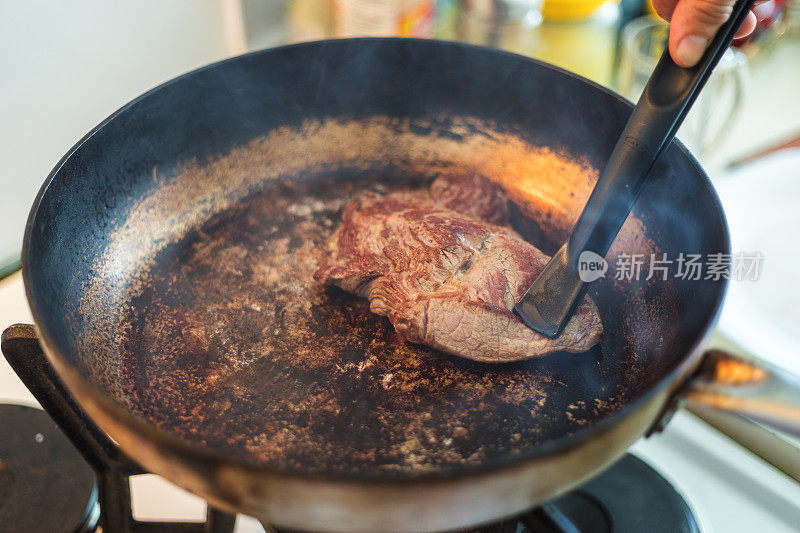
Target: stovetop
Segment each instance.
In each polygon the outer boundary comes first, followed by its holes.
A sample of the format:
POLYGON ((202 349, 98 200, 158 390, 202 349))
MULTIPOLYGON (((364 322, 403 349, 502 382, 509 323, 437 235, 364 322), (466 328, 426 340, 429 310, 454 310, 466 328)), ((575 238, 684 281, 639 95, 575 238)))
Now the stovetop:
MULTIPOLYGON (((660 524, 662 512, 671 517, 685 513, 689 518, 680 522, 682 531, 693 531, 694 521, 701 532, 740 532, 759 531, 776 533, 800 531, 800 485, 689 413, 683 411, 677 413, 664 432, 636 443, 622 462, 599 479, 534 514, 493 525, 491 531, 522 533, 541 529, 541 520, 556 521, 571 513, 577 517, 593 516, 592 520, 580 528, 581 532, 607 531, 624 532, 626 525, 618 518, 614 521, 608 509, 637 503, 615 497, 614 488, 632 484, 631 475, 652 476, 647 483, 648 491, 657 490, 660 504, 650 510, 647 517, 660 524), (595 500, 611 497, 600 506, 595 500)), ((134 517, 144 520, 203 520, 206 515, 204 502, 156 476, 144 475, 131 478, 134 517)), ((0 329, 16 322, 31 321, 19 274, 0 282, 0 329)), ((0 403, 36 405, 35 401, 10 368, 4 358, 0 358, 0 403)), ((77 512, 82 509, 89 520, 93 511, 91 488, 77 472, 71 490, 77 512)), ((64 443, 50 433, 54 430, 46 418, 30 424, 43 424, 43 429, 31 428, 33 439, 31 446, 46 446, 61 449, 64 443)), ((264 530, 254 519, 239 516, 234 530, 239 533, 254 533, 264 530)), ((67 452, 66 466, 81 470, 67 452)), ((52 487, 56 493, 64 489, 54 481, 52 487)), ((11 442, 10 438, 0 431, 0 440, 11 442)), ((10 469, 0 467, 0 475, 6 475, 10 469)), ((0 493, 0 504, 9 500, 0 493)), ((630 514, 623 510, 617 517, 625 517, 630 514)), ((581 524, 578 519, 566 523, 581 524)))
MULTIPOLYGON (((95 531, 105 515, 104 500, 99 496, 101 475, 97 475, 45 411, 29 406, 0 403, 0 426, 5 430, 0 442, 0 532, 25 531, 31 533, 81 532, 88 533, 95 531)), ((601 474, 580 487, 522 515, 468 529, 462 533, 638 533, 645 530, 651 533, 698 533, 698 527, 694 515, 684 499, 658 472, 634 455, 628 454, 601 474)), ((234 525, 233 517, 218 516, 213 528, 209 522, 201 529, 203 533, 231 533, 234 525)), ((151 524, 148 530, 166 530, 166 524, 151 524)), ((186 528, 181 526, 174 531, 186 532, 186 528)))
MULTIPOLYGON (((29 533, 94 532, 106 517, 104 503, 111 501, 100 496, 102 474, 97 475, 47 413, 37 408, 14 404, 0 403, 0 425, 4 430, 0 443, 0 532, 25 531, 29 533)), ((640 533, 698 533, 698 525, 687 503, 668 481, 644 461, 631 454, 627 454, 610 468, 582 486, 519 516, 468 529, 461 533, 640 533)), ((217 514, 198 529, 198 533, 231 533, 235 525, 232 517, 217 514)), ((146 530, 161 531, 170 527, 163 523, 149 523, 146 530)), ((182 524, 168 531, 189 532, 182 524)), ((121 491, 113 497, 126 497, 121 491)))

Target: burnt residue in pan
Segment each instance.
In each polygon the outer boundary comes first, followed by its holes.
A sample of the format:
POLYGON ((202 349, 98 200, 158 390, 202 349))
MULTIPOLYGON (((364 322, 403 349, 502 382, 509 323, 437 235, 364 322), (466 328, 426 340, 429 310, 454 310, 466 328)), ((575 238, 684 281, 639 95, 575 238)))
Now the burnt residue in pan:
POLYGON ((502 462, 614 412, 627 400, 628 388, 619 386, 636 367, 636 362, 607 356, 604 345, 623 346, 622 328, 606 325, 607 337, 602 345, 585 354, 561 354, 517 364, 489 365, 464 360, 400 341, 387 319, 370 313, 367 302, 337 289, 320 287, 311 276, 317 266, 316 249, 337 226, 341 208, 364 189, 389 191, 391 181, 358 178, 346 179, 339 175, 301 181, 279 180, 211 219, 177 243, 161 252, 142 293, 127 303, 122 374, 131 408, 158 426, 191 441, 280 468, 343 474, 377 469, 389 475, 452 471, 469 464, 502 462))

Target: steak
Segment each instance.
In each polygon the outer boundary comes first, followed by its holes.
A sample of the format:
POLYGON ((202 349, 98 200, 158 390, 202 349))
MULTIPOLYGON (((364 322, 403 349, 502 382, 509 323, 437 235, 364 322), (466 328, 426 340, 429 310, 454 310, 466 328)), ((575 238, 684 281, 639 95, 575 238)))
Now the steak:
POLYGON ((523 360, 559 351, 584 352, 598 342, 602 335, 602 325, 596 305, 587 295, 561 335, 555 339, 550 339, 528 328, 511 311, 550 258, 522 238, 508 226, 509 206, 503 192, 497 185, 479 176, 439 178, 426 190, 379 195, 371 192, 344 208, 341 225, 330 238, 314 276, 318 280, 369 299, 371 312, 388 317, 398 334, 407 341, 424 344, 451 354, 482 362, 506 362, 523 360))

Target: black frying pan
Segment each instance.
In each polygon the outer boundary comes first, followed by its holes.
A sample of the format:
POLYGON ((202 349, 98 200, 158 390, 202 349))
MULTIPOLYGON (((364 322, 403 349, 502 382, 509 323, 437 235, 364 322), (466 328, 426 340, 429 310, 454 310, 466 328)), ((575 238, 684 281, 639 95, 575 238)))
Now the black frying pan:
MULTIPOLYGON (((550 254, 570 229, 631 110, 628 102, 589 81, 536 61, 483 48, 436 41, 361 39, 302 44, 254 53, 203 68, 165 84, 125 106, 79 142, 54 169, 35 202, 24 238, 23 269, 39 341, 79 406, 139 464, 220 506, 250 514, 270 524, 314 530, 451 529, 516 513, 572 487, 614 460, 636 439, 659 424, 687 389, 711 404, 718 399, 719 367, 743 363, 713 356, 687 386, 701 362, 700 346, 720 307, 726 281, 669 279, 599 280, 589 289, 603 316, 605 340, 586 354, 557 354, 516 364, 486 366, 401 342, 385 319, 369 313, 364 300, 311 282, 316 247, 335 228, 342 205, 363 191, 423 187, 440 174, 480 173, 504 185, 517 203, 514 226, 550 254)), ((609 257, 612 272, 623 254, 729 253, 728 233, 718 199, 703 171, 679 143, 667 148, 609 257)), ((31 331, 17 327, 6 331, 3 347, 9 359, 31 331)))

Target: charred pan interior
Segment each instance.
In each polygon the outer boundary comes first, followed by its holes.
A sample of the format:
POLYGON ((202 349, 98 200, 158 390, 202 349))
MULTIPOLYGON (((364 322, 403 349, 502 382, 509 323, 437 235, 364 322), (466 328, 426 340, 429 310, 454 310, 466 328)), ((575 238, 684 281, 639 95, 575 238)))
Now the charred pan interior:
MULTIPOLYGON (((95 261, 97 271, 80 304, 93 320, 80 332, 78 360, 92 379, 133 412, 162 429, 203 446, 281 469, 342 475, 370 474, 412 476, 500 464, 535 453, 541 445, 572 434, 617 411, 647 387, 672 360, 662 356, 674 341, 664 337, 666 324, 676 324, 677 309, 669 283, 599 281, 591 294, 603 316, 604 341, 584 354, 559 353, 522 363, 491 365, 471 362, 401 341, 387 320, 369 312, 367 301, 314 281, 318 250, 338 224, 342 207, 366 189, 380 192, 425 187, 441 173, 477 172, 500 184, 516 203, 511 218, 515 230, 549 254, 572 223, 597 174, 592 167, 565 155, 527 145, 511 134, 485 129, 458 137, 400 122, 372 121, 316 125, 311 132, 283 132, 207 162, 183 165, 157 191, 132 205, 132 216, 114 225, 111 232, 126 251, 110 250, 95 261), (281 158, 264 149, 276 144, 317 149, 306 169, 281 167, 281 158), (398 143, 390 146, 385 164, 378 143, 389 125, 398 143), (334 146, 350 157, 337 168, 330 160, 334 146), (461 144, 470 147, 471 158, 459 157, 461 144)), ((657 250, 642 220, 631 217, 610 257, 628 249, 648 254, 657 250)), ((290 152, 285 165, 298 163, 290 152)))
MULTIPOLYGON (((519 208, 512 216, 515 229, 549 254, 565 237, 587 197, 598 171, 627 115, 627 108, 600 88, 586 92, 586 82, 515 56, 445 43, 367 40, 305 45, 240 58, 181 78, 138 100, 87 138, 57 169, 30 222, 24 257, 26 281, 39 328, 64 360, 122 408, 170 434, 197 445, 279 470, 382 478, 471 471, 532 456, 622 409, 685 360, 689 345, 709 323, 722 284, 652 280, 595 282, 592 295, 604 320, 604 342, 586 354, 560 354, 519 364, 491 366, 459 360, 399 341, 386 320, 369 313, 365 301, 311 283, 313 249, 333 228, 342 205, 363 188, 390 190, 423 186, 442 173, 478 173, 500 184, 519 208)), ((704 253, 726 250, 726 232, 710 187, 692 160, 674 146, 666 152, 610 254, 611 270, 618 253, 704 253)))
MULTIPOLYGON (((339 223, 342 208, 364 191, 386 192, 427 186, 438 174, 454 170, 446 165, 441 169, 408 166, 316 172, 300 179, 280 178, 263 182, 261 189, 216 212, 155 254, 153 260, 144 265, 119 317, 118 395, 132 410, 158 426, 191 441, 281 468, 336 474, 368 472, 402 475, 433 473, 504 462, 535 450, 539 444, 565 436, 621 408, 645 382, 644 364, 651 346, 642 340, 674 311, 666 299, 661 306, 645 309, 644 296, 608 283, 594 292, 599 306, 624 303, 642 320, 627 324, 608 323, 605 342, 584 354, 561 353, 522 363, 492 365, 470 362, 400 340, 387 319, 371 314, 367 301, 334 288, 324 288, 313 277, 321 247, 339 223), (617 348, 624 345, 630 350, 621 356, 617 348)), ((552 235, 539 229, 544 222, 530 219, 525 212, 543 214, 541 201, 534 208, 522 202, 511 217, 517 230, 546 250, 553 251, 552 235)), ((541 151, 539 165, 572 165, 572 180, 591 181, 587 168, 558 155, 541 151)), ((635 245, 641 225, 634 223, 628 233, 635 245)), ((570 222, 552 220, 551 231, 570 222)), ((643 250, 651 245, 641 238, 643 250)))
POLYGON ((542 361, 497 366, 469 362, 401 341, 386 319, 370 313, 366 301, 334 288, 325 289, 311 277, 317 266, 316 251, 337 224, 341 205, 364 188, 385 188, 376 180, 344 181, 340 177, 299 182, 280 181, 214 217, 161 254, 151 272, 152 280, 140 295, 130 301, 124 325, 129 334, 124 343, 123 387, 131 392, 130 401, 145 418, 184 437, 217 448, 231 448, 272 464, 311 471, 349 471, 376 467, 388 471, 427 471, 500 459, 559 436, 619 407, 627 392, 614 384, 632 361, 606 360, 599 349, 580 355, 561 353, 542 361))

